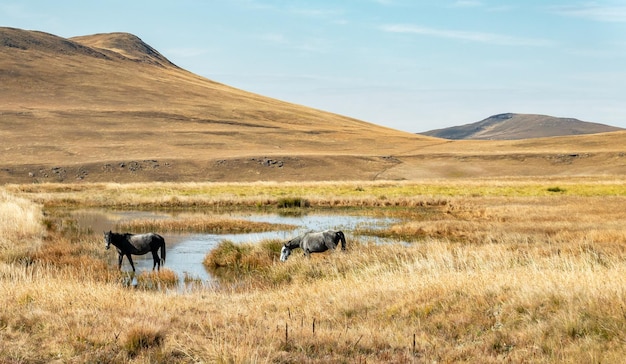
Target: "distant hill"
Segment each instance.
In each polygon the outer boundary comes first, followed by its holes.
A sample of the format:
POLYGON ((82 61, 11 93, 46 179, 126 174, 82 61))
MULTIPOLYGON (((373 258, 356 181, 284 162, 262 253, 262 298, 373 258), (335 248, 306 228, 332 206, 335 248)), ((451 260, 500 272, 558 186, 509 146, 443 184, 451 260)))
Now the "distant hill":
POLYGON ((422 135, 454 140, 470 139, 477 140, 514 140, 547 137, 592 134, 616 131, 624 129, 602 124, 582 121, 572 118, 563 118, 544 115, 505 113, 491 116, 479 122, 420 133, 422 135))

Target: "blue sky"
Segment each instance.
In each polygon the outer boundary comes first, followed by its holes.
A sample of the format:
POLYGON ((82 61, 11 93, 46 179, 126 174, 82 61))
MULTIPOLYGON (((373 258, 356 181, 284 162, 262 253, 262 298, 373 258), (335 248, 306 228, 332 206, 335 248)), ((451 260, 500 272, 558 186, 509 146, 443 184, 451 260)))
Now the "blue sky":
POLYGON ((494 114, 509 112, 547 114, 603 123, 626 128, 626 0, 575 1, 549 0, 502 1, 480 0, 347 0, 287 1, 269 0, 81 1, 7 0, 0 3, 0 25, 47 32, 64 37, 121 31, 133 33, 181 67, 207 78, 252 92, 348 116, 405 131, 418 132, 475 122, 494 114))

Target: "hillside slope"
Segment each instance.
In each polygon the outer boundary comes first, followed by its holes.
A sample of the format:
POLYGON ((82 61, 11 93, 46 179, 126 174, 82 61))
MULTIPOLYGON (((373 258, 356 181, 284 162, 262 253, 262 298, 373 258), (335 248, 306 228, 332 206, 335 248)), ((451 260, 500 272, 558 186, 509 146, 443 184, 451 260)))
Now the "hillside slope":
POLYGON ((602 133, 621 130, 620 128, 597 123, 587 122, 571 118, 560 118, 544 115, 506 113, 492 116, 481 121, 469 124, 424 132, 419 134, 441 138, 456 140, 466 139, 479 140, 510 140, 534 138, 602 133))
MULTIPOLYGON (((168 160, 170 167, 177 162, 189 165, 222 160, 226 158, 269 159, 273 156, 342 155, 377 156, 414 148, 430 139, 330 113, 280 101, 240 90, 203 78, 177 67, 158 52, 135 36, 124 33, 102 34, 65 39, 47 33, 0 27, 0 128, 3 138, 3 151, 0 162, 5 171, 20 166, 51 166, 81 164, 96 164, 107 170, 112 165, 149 160, 168 160)), ((162 179, 177 179, 176 173, 171 173, 162 179)), ((328 172, 313 178, 330 178, 328 172)), ((177 173, 194 174, 179 169, 177 173)))
POLYGON ((134 35, 123 33, 98 34, 67 39, 46 33, 9 28, 0 28, 0 179, 0 183, 132 181, 156 181, 359 180, 502 175, 539 175, 612 173, 626 174, 624 152, 626 133, 608 134, 586 144, 580 139, 559 142, 559 148, 550 147, 557 141, 548 139, 530 144, 461 141, 457 142, 402 132, 370 123, 257 95, 206 79, 178 67, 153 48, 134 35), (573 163, 536 167, 531 164, 515 170, 521 155, 533 154, 526 162, 558 160, 555 153, 591 156, 573 159, 573 163))

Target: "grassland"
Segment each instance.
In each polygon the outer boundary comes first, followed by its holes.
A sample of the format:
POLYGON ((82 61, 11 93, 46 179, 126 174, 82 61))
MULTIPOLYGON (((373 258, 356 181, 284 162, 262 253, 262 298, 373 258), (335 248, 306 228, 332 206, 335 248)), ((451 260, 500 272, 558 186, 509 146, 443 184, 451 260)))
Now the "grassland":
MULTIPOLYGON (((275 184, 153 184, 6 185, 0 195, 0 212, 3 235, 0 245, 0 359, 15 363, 59 362, 277 362, 486 362, 619 362, 626 353, 626 316, 623 305, 626 293, 625 181, 621 178, 557 178, 539 182, 529 179, 465 180, 450 181, 275 184), (409 245, 373 245, 348 236, 348 251, 318 255, 308 260, 296 254, 286 263, 277 262, 277 242, 237 247, 237 255, 228 256, 228 242, 210 259, 221 259, 221 269, 232 270, 222 285, 177 295, 146 285, 137 290, 126 287, 109 254, 102 250, 101 236, 73 227, 61 210, 83 206, 196 209, 219 212, 230 209, 276 209, 282 197, 306 198, 311 209, 346 209, 354 213, 400 217, 401 221, 385 230, 370 232, 408 239, 409 245)), ((154 284, 173 280, 166 269, 161 275, 142 278, 154 284)))

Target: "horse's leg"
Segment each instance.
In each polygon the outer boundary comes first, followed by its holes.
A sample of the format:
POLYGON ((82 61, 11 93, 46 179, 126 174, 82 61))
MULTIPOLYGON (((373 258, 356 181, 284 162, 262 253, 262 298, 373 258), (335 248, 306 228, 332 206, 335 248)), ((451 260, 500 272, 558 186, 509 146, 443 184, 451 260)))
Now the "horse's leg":
POLYGON ((124 255, 120 253, 118 257, 118 270, 122 270, 121 269, 123 258, 124 255))
POLYGON ((160 247, 161 257, 160 264, 165 264, 166 254, 166 248, 165 241, 166 240, 162 239, 162 243, 160 247))
POLYGON ((153 271, 158 264, 158 270, 160 270, 160 259, 158 254, 158 250, 154 249, 156 250, 152 250, 153 260, 153 271))
POLYGON ((328 241, 327 240, 326 246, 328 250, 332 250, 334 251, 336 249, 338 240, 337 241, 336 235, 332 240, 328 241))
POLYGON ((128 259, 133 270, 134 273, 135 271, 135 269, 134 264, 132 259, 131 254, 128 254, 126 255, 128 259))

